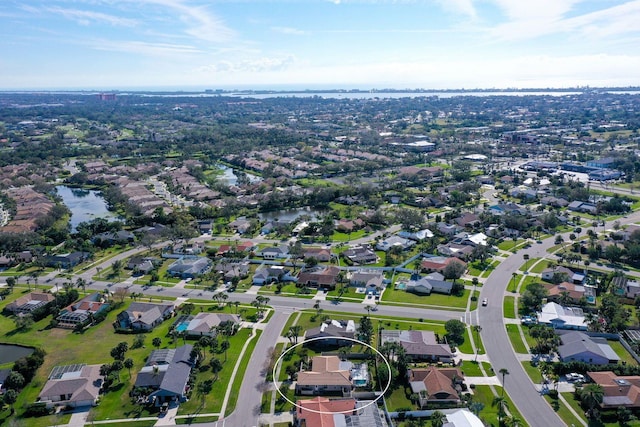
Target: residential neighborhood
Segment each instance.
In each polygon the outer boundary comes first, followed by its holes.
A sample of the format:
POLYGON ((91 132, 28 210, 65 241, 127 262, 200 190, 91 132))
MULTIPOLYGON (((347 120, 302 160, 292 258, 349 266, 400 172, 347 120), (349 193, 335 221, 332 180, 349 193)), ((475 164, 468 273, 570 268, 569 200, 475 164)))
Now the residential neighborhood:
POLYGON ((584 91, 579 94, 476 96, 345 99, 210 96, 158 96, 153 108, 143 94, 118 95, 112 101, 83 94, 59 94, 59 106, 44 109, 42 94, 1 94, 0 204, 7 217, 0 229, 0 425, 104 425, 319 426, 497 426, 630 425, 640 413, 633 391, 640 372, 639 296, 640 292, 640 198, 635 187, 640 169, 638 121, 630 112, 640 108, 636 95, 584 91), (600 105, 597 115, 585 106, 600 105))

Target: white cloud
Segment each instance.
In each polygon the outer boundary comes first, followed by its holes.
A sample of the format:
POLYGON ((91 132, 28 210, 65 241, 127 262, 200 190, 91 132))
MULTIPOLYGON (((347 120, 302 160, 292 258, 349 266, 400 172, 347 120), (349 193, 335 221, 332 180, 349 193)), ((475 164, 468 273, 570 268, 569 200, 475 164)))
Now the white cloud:
POLYGON ((148 56, 164 56, 189 55, 202 53, 202 51, 190 45, 163 43, 159 43, 136 41, 123 41, 101 40, 95 40, 88 43, 93 49, 100 50, 131 53, 148 56))
POLYGON ((299 29, 288 27, 271 27, 271 30, 282 34, 293 35, 304 35, 308 34, 307 32, 299 29))
POLYGON ((236 61, 224 60, 211 65, 200 67, 196 71, 206 74, 213 73, 247 73, 278 72, 286 71, 296 62, 292 55, 282 57, 266 57, 236 61))
POLYGON ((262 69, 257 77, 254 70, 244 69, 233 63, 218 64, 215 68, 198 70, 203 74, 215 72, 217 81, 221 84, 255 84, 268 85, 285 84, 311 87, 329 84, 345 85, 352 84, 358 87, 382 87, 467 88, 574 87, 578 85, 603 86, 625 86, 637 84, 636 71, 640 65, 640 56, 612 55, 583 55, 562 57, 538 56, 522 56, 505 59, 444 60, 435 62, 376 62, 318 67, 295 62, 285 70, 262 69))
POLYGON ((209 42, 219 43, 228 41, 235 36, 235 32, 224 24, 224 22, 206 8, 202 6, 192 6, 181 0, 131 0, 137 4, 152 4, 166 7, 173 10, 177 14, 180 21, 186 25, 185 33, 195 38, 209 42))
POLYGON ((579 3, 585 0, 538 0, 534 1, 512 0, 490 0, 498 6, 511 21, 530 20, 539 20, 540 18, 548 20, 553 20, 558 19, 572 9, 574 5, 579 3))
POLYGON ((467 16, 471 18, 476 18, 476 12, 475 8, 473 4, 473 0, 436 0, 444 10, 462 14, 467 16))
POLYGON ((519 40, 530 39, 551 34, 565 33, 571 35, 578 34, 582 37, 593 39, 628 33, 637 33, 640 28, 637 23, 640 22, 640 0, 636 0, 601 10, 571 17, 567 17, 577 3, 584 0, 537 0, 533 2, 514 0, 492 0, 501 7, 510 20, 491 29, 487 32, 491 37, 501 40, 519 40))
POLYGON ((133 27, 139 25, 139 21, 136 20, 93 11, 73 9, 68 9, 56 7, 45 8, 46 11, 61 15, 66 18, 74 21, 81 25, 89 26, 92 22, 99 23, 106 23, 114 26, 133 27))
POLYGON ((607 37, 620 34, 629 33, 640 33, 640 28, 638 24, 640 21, 640 0, 636 0, 625 4, 614 6, 610 8, 586 14, 565 20, 564 23, 570 30, 580 29, 585 37, 607 37))

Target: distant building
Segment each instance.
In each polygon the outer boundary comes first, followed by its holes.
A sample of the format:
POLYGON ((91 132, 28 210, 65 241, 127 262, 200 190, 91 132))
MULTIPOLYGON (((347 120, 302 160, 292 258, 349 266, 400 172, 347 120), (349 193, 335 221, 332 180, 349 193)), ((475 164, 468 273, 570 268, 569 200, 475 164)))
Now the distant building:
POLYGON ((594 160, 587 161, 586 164, 589 168, 590 167, 602 169, 612 169, 614 166, 616 161, 614 158, 610 157, 604 157, 606 158, 602 158, 594 160))
POLYGON ((114 93, 100 93, 96 95, 97 99, 101 101, 115 101, 116 99, 116 94, 114 93))

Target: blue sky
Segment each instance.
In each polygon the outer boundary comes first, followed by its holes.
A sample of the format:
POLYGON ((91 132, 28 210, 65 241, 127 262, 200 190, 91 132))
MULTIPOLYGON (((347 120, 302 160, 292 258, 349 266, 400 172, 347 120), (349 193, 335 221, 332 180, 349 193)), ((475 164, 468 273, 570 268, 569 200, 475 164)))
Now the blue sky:
POLYGON ((262 88, 291 86, 300 88, 339 87, 378 88, 502 88, 640 85, 640 0, 183 0, 1 0, 0 5, 0 89, 79 89, 178 88, 262 88))

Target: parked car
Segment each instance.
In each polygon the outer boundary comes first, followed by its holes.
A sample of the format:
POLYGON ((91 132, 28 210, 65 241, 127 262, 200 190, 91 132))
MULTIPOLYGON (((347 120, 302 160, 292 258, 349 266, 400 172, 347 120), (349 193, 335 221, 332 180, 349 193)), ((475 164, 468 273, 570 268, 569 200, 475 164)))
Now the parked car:
POLYGON ((568 373, 567 375, 566 373, 566 378, 567 382, 573 382, 571 383, 582 382, 586 381, 584 375, 576 373, 568 373))
POLYGON ((482 306, 487 306, 488 304, 488 300, 487 298, 483 298, 482 302, 482 306))

